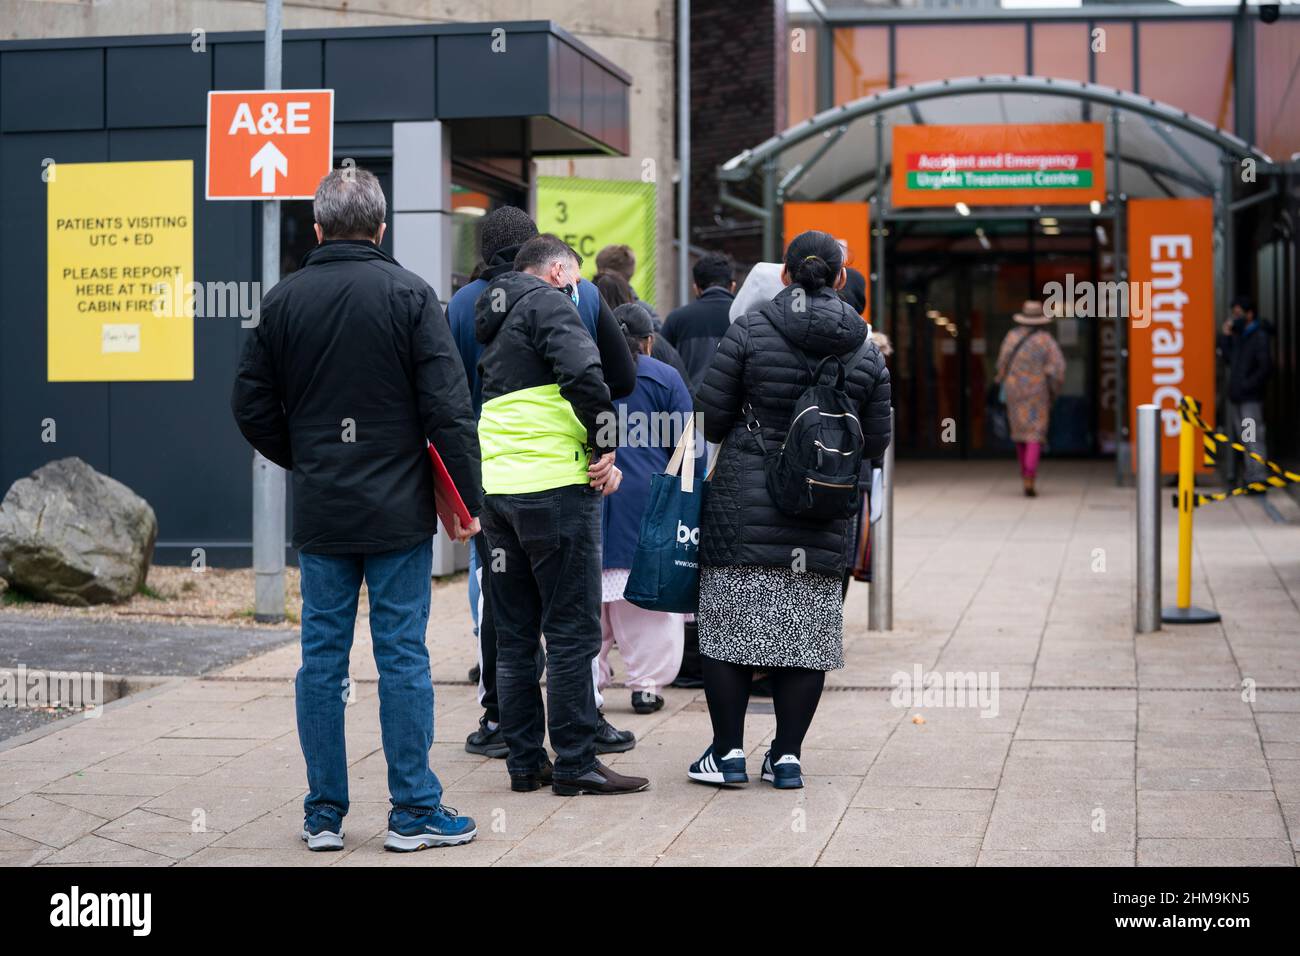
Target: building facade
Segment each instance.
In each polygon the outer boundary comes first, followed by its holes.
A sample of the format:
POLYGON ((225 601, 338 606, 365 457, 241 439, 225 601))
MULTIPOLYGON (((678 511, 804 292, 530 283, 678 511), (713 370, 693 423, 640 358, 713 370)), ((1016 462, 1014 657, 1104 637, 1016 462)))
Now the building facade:
MULTIPOLYGON (((159 520, 158 561, 190 563, 199 549, 210 564, 248 564, 251 542, 251 453, 234 426, 229 407, 230 388, 250 316, 200 313, 153 327, 138 301, 140 269, 171 268, 180 258, 196 283, 254 289, 261 275, 260 202, 205 200, 207 97, 212 90, 255 90, 263 84, 261 33, 204 31, 171 34, 0 41, 0 472, 4 487, 52 459, 74 454, 137 491, 153 505, 159 520), (117 271, 88 272, 96 245, 144 243, 144 252, 109 256, 117 271), (120 352, 142 355, 141 375, 122 372, 120 352), (69 194, 76 169, 89 187, 69 194), (121 205, 105 190, 128 190, 121 205), (167 213, 154 215, 165 195, 167 213)), ((333 163, 371 168, 386 189, 390 211, 385 248, 447 298, 473 266, 476 222, 501 201, 527 205, 539 164, 615 163, 631 151, 631 75, 550 21, 289 29, 284 36, 283 88, 334 90, 333 163)), ((289 273, 314 242, 310 200, 281 201, 281 275, 289 273)), ((450 571, 457 560, 444 540, 441 567, 450 571)))
MULTIPOLYGON (((849 0, 791 0, 767 5, 755 17, 787 38, 777 56, 753 61, 786 96, 771 128, 722 161, 714 207, 695 216, 692 238, 713 241, 749 258, 777 256, 797 203, 861 204, 871 228, 850 252, 855 265, 872 276, 872 322, 891 337, 902 453, 964 457, 1008 452, 990 433, 984 404, 1000 342, 1022 300, 1044 298, 1053 282, 1110 283, 1130 280, 1129 245, 1144 208, 1132 200, 1203 199, 1214 209, 1209 248, 1215 301, 1199 323, 1193 359, 1210 372, 1208 393, 1223 394, 1223 368, 1213 354, 1213 337, 1236 294, 1251 296, 1274 327, 1274 370, 1267 406, 1270 451, 1294 464, 1300 453, 1295 411, 1300 400, 1300 331, 1296 309, 1294 228, 1300 208, 1300 84, 1300 7, 1212 5, 1081 3, 1061 9, 1004 9, 996 3, 946 2, 883 4, 849 0), (1031 199, 967 205, 898 199, 908 172, 894 169, 896 133, 915 141, 919 128, 1014 127, 1030 124, 1100 126, 1099 180, 1106 188, 1094 204, 1031 199), (731 228, 704 237, 707 215, 731 228)), ((1127 324, 1073 313, 1059 323, 1069 369, 1065 393, 1058 398, 1050 445, 1058 455, 1116 455, 1127 473, 1130 399, 1141 391, 1129 374, 1132 338, 1127 324)), ((758 87, 769 82, 748 74, 742 81, 758 87)), ((1215 418, 1225 422, 1229 411, 1219 401, 1215 418)))

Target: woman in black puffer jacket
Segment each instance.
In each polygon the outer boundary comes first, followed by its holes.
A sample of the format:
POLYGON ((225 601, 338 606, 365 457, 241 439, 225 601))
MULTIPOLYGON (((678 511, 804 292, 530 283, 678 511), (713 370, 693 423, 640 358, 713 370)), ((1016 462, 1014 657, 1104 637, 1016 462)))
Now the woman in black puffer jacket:
MULTIPOLYGON (((800 748, 820 698, 826 671, 842 667, 842 576, 854 546, 852 521, 797 518, 778 510, 768 493, 760 444, 747 428, 747 404, 770 452, 780 449, 796 403, 811 381, 809 368, 832 354, 848 364, 865 341, 867 323, 835 294, 846 282, 841 246, 827 233, 811 231, 798 235, 787 249, 782 277, 786 287, 772 300, 737 319, 721 342, 694 401, 709 441, 722 443, 701 520, 699 637, 705 687, 714 733, 712 745, 687 773, 697 781, 726 785, 747 782, 742 735, 753 671, 757 667, 771 674, 777 729, 760 776, 782 788, 801 787, 800 748)), ((856 405, 864 438, 863 470, 889 445, 890 382, 880 351, 872 343, 846 373, 845 390, 856 405)))

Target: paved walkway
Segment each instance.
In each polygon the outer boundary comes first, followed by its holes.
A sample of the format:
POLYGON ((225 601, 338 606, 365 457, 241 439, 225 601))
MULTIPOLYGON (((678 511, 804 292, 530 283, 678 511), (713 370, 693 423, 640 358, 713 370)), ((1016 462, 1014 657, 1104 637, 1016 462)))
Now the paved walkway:
MULTIPOLYGON (((1175 628, 1135 639, 1132 633, 1132 492, 1116 488, 1106 465, 1048 461, 1038 500, 1023 499, 1009 463, 911 464, 901 467, 897 502, 896 631, 882 636, 866 631, 867 587, 854 585, 846 613, 848 667, 833 676, 804 751, 807 789, 780 793, 761 783, 726 793, 688 782, 683 770, 710 739, 703 692, 668 689, 664 711, 637 717, 622 693, 610 693, 607 713, 616 725, 637 731, 639 746, 610 763, 653 779, 645 794, 607 799, 509 793, 502 763, 467 755, 461 743, 479 716, 465 673, 474 657, 461 586, 436 589, 429 641, 437 690, 437 741, 431 756, 452 804, 478 818, 481 836, 467 847, 401 856, 381 851, 387 798, 368 630, 360 623, 353 658, 358 697, 347 718, 353 804, 345 853, 309 854, 297 840, 305 775, 292 717, 296 647, 279 648, 203 679, 183 678, 109 706, 100 720, 73 720, 36 739, 0 750, 0 864, 311 865, 745 864, 994 865, 1295 864, 1300 807, 1300 527, 1274 524, 1255 501, 1239 500, 1202 509, 1197 516, 1195 601, 1223 612, 1223 625, 1175 628), (981 707, 896 706, 891 674, 918 669, 997 675, 996 716, 981 717, 981 707)), ((746 728, 752 778, 775 725, 769 701, 754 701, 746 728)), ((1165 534, 1166 596, 1173 596, 1174 530, 1170 511, 1165 534)))

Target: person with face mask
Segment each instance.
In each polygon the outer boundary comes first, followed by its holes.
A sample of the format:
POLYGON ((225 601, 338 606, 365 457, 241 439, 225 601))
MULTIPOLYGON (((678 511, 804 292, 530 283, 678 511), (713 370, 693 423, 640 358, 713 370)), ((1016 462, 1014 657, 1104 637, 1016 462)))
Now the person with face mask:
MULTIPOLYGON (((538 235, 537 226, 524 210, 507 205, 496 208, 481 221, 479 237, 483 266, 479 276, 456 292, 448 304, 448 319, 464 367, 476 418, 483 405, 479 367, 482 346, 475 337, 475 305, 490 282, 514 269, 514 260, 523 244, 538 235)), ((466 752, 502 759, 509 753, 500 729, 496 687, 496 638, 489 601, 483 592, 484 542, 482 534, 474 536, 469 551, 468 596, 478 649, 478 663, 469 675, 478 686, 478 699, 483 709, 478 726, 466 739, 466 752)), ((602 372, 612 398, 619 399, 633 392, 638 374, 627 352, 623 332, 594 284, 581 278, 571 291, 583 326, 595 341, 600 354, 602 372)), ((636 746, 634 733, 616 728, 601 714, 597 730, 597 753, 625 752, 636 746)), ((537 667, 543 666, 539 650, 537 667)))
POLYGON ((483 349, 478 365, 483 399, 479 428, 485 501, 482 521, 488 560, 484 572, 497 640, 497 697, 512 789, 526 793, 549 783, 558 795, 631 793, 647 788, 648 779, 617 774, 596 759, 597 709, 590 668, 601 647, 601 496, 616 492, 622 477, 615 464, 617 421, 596 343, 583 327, 577 308, 580 261, 576 253, 555 235, 542 234, 521 245, 512 270, 492 280, 475 303, 475 334, 483 349), (547 702, 544 708, 536 667, 537 648, 544 632, 546 640, 547 702), (542 743, 547 729, 557 757, 553 766, 542 743))

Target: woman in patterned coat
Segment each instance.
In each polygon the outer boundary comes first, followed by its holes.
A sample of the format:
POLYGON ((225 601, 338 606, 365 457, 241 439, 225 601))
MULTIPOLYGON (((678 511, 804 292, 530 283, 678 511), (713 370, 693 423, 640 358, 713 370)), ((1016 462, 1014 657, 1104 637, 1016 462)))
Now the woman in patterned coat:
POLYGON ((1041 449, 1047 438, 1052 402, 1064 387, 1065 359, 1058 344, 1046 328, 1051 319, 1044 313, 1042 302, 1030 300, 1012 318, 1017 324, 1003 340, 996 365, 996 379, 1002 386, 1008 413, 1011 438, 1015 444, 1026 497, 1036 497, 1035 480, 1041 449))

